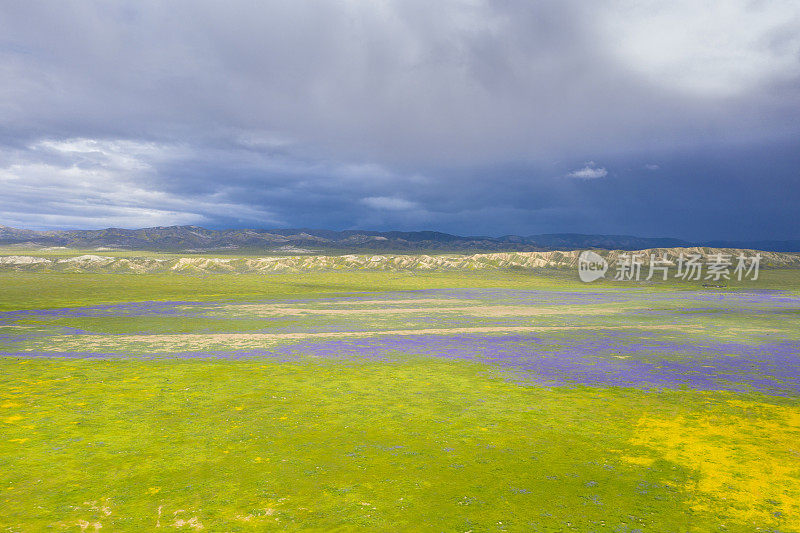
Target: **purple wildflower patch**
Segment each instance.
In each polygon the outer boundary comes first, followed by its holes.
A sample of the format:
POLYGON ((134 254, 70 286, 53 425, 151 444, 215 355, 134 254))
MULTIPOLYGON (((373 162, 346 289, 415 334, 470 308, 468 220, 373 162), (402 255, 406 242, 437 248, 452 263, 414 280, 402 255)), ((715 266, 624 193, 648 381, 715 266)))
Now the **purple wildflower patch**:
MULTIPOLYGON (((262 359, 276 361, 296 361, 312 358, 335 360, 400 360, 410 357, 429 357, 488 364, 499 367, 528 382, 546 385, 614 386, 644 388, 686 388, 704 390, 756 391, 784 395, 800 395, 800 341, 790 334, 789 324, 772 337, 756 337, 758 342, 728 342, 712 336, 688 336, 676 330, 636 329, 634 325, 625 330, 572 328, 535 334, 446 334, 446 329, 476 325, 477 317, 456 312, 436 314, 435 306, 426 310, 433 314, 404 319, 411 330, 430 326, 444 329, 441 334, 393 335, 379 333, 381 328, 395 329, 395 318, 370 317, 371 323, 359 315, 354 318, 311 315, 287 322, 268 316, 257 318, 264 321, 264 333, 363 331, 367 337, 294 341, 259 350, 183 352, 133 351, 124 346, 114 353, 82 351, 67 352, 37 351, 36 345, 23 345, 38 338, 84 335, 91 332, 77 327, 62 325, 31 330, 16 325, 39 319, 55 324, 57 318, 152 317, 209 317, 231 321, 231 329, 236 330, 235 322, 245 317, 230 310, 238 305, 231 302, 143 302, 78 308, 0 312, 0 347, 2 357, 47 357, 108 358, 121 357, 262 359)), ((586 310, 592 305, 638 302, 637 312, 647 316, 691 314, 708 315, 738 313, 770 321, 769 326, 786 324, 800 313, 800 298, 780 291, 698 291, 648 292, 639 289, 577 292, 492 289, 447 289, 342 295, 320 299, 279 300, 259 304, 336 304, 346 309, 349 302, 402 300, 404 306, 413 306, 413 300, 463 301, 522 306, 561 306, 586 310), (673 302, 659 310, 657 302, 673 302)), ((480 326, 514 326, 520 324, 515 317, 481 317, 480 326)), ((577 313, 562 325, 575 325, 584 315, 577 313)))

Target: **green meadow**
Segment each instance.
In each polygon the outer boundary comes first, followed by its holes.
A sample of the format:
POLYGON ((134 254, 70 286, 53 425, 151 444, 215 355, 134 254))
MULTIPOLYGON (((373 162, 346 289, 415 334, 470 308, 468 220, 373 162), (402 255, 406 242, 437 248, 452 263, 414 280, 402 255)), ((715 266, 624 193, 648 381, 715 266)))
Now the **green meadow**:
MULTIPOLYGON (((356 271, 226 275, 154 273, 142 274, 36 272, 0 271, 0 310, 32 309, 91 305, 150 300, 162 301, 177 300, 202 301, 317 297, 351 292, 412 290, 454 288, 501 288, 553 290, 588 291, 606 288, 633 287, 656 291, 671 290, 696 290, 703 285, 698 282, 690 283, 672 279, 665 282, 618 282, 602 280, 589 284, 580 283, 573 270, 545 269, 540 271, 518 270, 490 270, 473 272, 375 271, 356 271)), ((791 269, 762 270, 759 280, 728 281, 729 289, 775 289, 797 294, 800 290, 800 271, 791 269)))
MULTIPOLYGON (((307 342, 330 342, 327 331, 355 344, 383 332, 402 330, 404 339, 423 329, 439 336, 493 327, 499 337, 528 327, 556 348, 568 342, 590 343, 607 332, 631 332, 631 339, 696 345, 736 343, 737 349, 797 341, 799 271, 765 270, 760 281, 719 291, 728 294, 766 289, 787 296, 785 302, 733 307, 728 303, 680 298, 698 290, 697 284, 581 284, 566 272, 495 271, 472 273, 353 272, 258 275, 0 273, 0 311, 33 310, 41 314, 4 314, 0 335, 0 531, 565 531, 652 532, 675 531, 800 531, 800 402, 795 394, 753 389, 739 390, 542 383, 502 365, 394 350, 389 357, 322 357, 307 342), (195 313, 126 315, 119 311, 62 314, 54 309, 154 301, 207 303, 195 313), (297 347, 298 357, 220 356, 226 350, 283 347, 297 347), (633 299, 561 304, 592 293, 615 295, 635 291, 633 299), (537 306, 517 303, 515 290, 558 296, 537 306), (480 288, 480 296, 442 291, 480 288), (200 357, 181 357, 183 351, 203 352, 200 357)), ((651 347, 640 353, 643 361, 677 358, 651 347)), ((596 356, 598 362, 637 359, 613 351, 596 356)))
MULTIPOLYGON (((160 526, 219 531, 310 530, 551 531, 615 531, 714 530, 723 522, 728 530, 749 531, 748 524, 734 520, 747 511, 741 496, 730 506, 724 493, 692 491, 701 480, 691 463, 667 459, 658 447, 637 443, 643 416, 658 420, 713 418, 724 421, 728 430, 752 427, 753 404, 777 421, 797 404, 760 397, 739 398, 674 390, 656 394, 630 390, 550 389, 513 385, 486 367, 416 360, 392 364, 264 364, 257 361, 237 362, 39 361, 7 360, 3 362, 2 516, 6 530, 32 531, 93 529, 143 531, 160 526)), ((780 451, 746 448, 738 453, 743 461, 786 460, 780 451)), ((788 434, 758 435, 760 445, 779 444, 788 434)), ((767 523, 781 523, 767 508, 758 515, 767 523)), ((762 480, 753 472, 764 490, 781 479, 762 480)), ((786 505, 776 499, 775 511, 786 505)))

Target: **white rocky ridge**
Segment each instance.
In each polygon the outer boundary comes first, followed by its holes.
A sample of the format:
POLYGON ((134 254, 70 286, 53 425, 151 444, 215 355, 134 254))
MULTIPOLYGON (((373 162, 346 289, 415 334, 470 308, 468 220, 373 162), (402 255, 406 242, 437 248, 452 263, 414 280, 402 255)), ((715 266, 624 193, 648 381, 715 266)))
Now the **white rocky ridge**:
MULTIPOLYGON (((548 251, 544 252, 517 252, 464 255, 451 254, 445 255, 292 255, 268 257, 225 258, 215 257, 184 257, 173 259, 140 257, 120 258, 109 256, 85 255, 67 258, 50 258, 30 256, 0 256, 0 270, 43 270, 79 272, 137 272, 232 273, 255 273, 339 270, 475 270, 498 269, 576 268, 581 251, 548 251)), ((675 266, 679 255, 699 254, 705 261, 717 254, 727 255, 734 261, 741 252, 748 258, 760 253, 762 265, 768 267, 800 267, 800 253, 760 252, 749 250, 710 248, 659 248, 633 252, 596 250, 610 263, 617 263, 622 255, 639 254, 644 265, 648 265, 651 254, 675 266)))
POLYGON ((78 256, 69 258, 59 259, 58 262, 67 263, 106 263, 114 261, 116 258, 108 256, 86 255, 78 256))
POLYGON ((18 256, 0 256, 0 264, 11 265, 25 265, 45 263, 49 263, 52 261, 46 258, 29 256, 18 256))

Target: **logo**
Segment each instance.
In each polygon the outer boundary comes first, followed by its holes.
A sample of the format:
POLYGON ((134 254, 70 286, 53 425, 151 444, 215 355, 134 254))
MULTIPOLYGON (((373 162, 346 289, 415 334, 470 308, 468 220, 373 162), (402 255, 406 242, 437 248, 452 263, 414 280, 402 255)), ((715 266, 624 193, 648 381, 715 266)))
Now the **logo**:
POLYGON ((590 250, 586 250, 580 253, 578 260, 578 271, 580 280, 588 283, 604 277, 608 269, 608 264, 606 260, 598 254, 590 250))

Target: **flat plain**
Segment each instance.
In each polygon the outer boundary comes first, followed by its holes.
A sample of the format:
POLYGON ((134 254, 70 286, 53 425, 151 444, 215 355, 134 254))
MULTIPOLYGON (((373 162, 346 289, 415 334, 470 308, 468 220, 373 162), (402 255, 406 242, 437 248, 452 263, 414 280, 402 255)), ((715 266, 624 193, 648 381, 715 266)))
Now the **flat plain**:
POLYGON ((720 289, 682 282, 581 284, 564 273, 490 270, 479 272, 324 272, 260 275, 211 275, 0 272, 0 527, 3 531, 144 531, 158 529, 225 531, 308 530, 331 531, 800 531, 800 270, 766 270, 759 281, 720 289))

